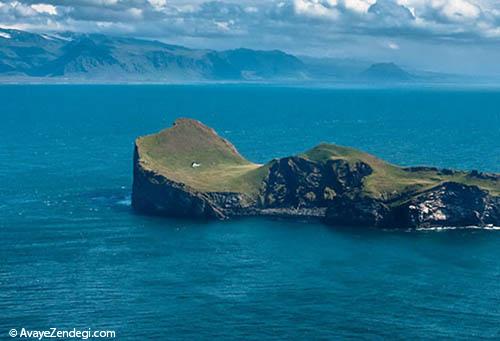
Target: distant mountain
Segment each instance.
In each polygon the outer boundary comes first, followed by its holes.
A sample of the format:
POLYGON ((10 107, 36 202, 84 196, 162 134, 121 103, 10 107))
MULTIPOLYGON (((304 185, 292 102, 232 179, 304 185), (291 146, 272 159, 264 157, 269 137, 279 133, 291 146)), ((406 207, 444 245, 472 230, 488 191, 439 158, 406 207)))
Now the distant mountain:
POLYGON ((71 82, 148 82, 249 81, 280 82, 353 83, 359 84, 385 82, 463 83, 465 79, 475 82, 482 80, 463 76, 413 70, 409 73, 393 63, 377 63, 351 58, 331 58, 297 57, 278 50, 266 51, 247 49, 243 48, 221 51, 206 49, 193 49, 161 42, 132 38, 108 36, 101 34, 83 34, 68 32, 53 34, 40 34, 17 30, 0 28, 0 82, 12 81, 71 82))
POLYGON ((302 56, 298 57, 306 64, 307 73, 310 78, 317 80, 331 80, 344 81, 355 80, 359 74, 368 68, 373 62, 351 58, 315 58, 307 56, 302 56))
POLYGON ((412 75, 405 71, 394 63, 378 63, 372 65, 367 69, 360 74, 361 78, 369 80, 380 81, 408 81, 414 78, 412 75))
POLYGON ((129 38, 114 37, 97 34, 87 34, 65 33, 57 35, 36 34, 17 30, 0 29, 0 76, 15 77, 41 77, 73 79, 156 81, 237 80, 272 80, 303 79, 305 75, 305 64, 297 58, 281 51, 261 51, 246 49, 239 49, 223 51, 193 49, 151 41, 129 38))

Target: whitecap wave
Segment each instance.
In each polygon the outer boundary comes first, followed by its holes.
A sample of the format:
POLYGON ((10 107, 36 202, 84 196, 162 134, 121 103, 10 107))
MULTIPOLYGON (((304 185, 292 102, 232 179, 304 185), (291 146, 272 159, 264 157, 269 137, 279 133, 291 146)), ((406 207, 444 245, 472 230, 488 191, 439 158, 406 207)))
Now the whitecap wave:
POLYGON ((131 206, 131 195, 129 195, 117 201, 117 205, 126 206, 131 206))
POLYGON ((416 228, 416 231, 439 231, 460 230, 500 230, 500 226, 488 225, 484 226, 450 226, 432 227, 420 228, 416 228))

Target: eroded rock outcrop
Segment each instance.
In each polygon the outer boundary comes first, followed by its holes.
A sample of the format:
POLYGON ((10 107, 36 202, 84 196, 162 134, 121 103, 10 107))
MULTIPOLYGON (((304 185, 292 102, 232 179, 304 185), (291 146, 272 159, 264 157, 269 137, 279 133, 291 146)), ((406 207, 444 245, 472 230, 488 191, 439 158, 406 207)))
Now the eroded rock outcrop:
POLYGON ((451 182, 447 182, 416 195, 406 202, 388 203, 365 196, 352 198, 344 197, 339 197, 331 203, 326 214, 326 220, 329 224, 402 228, 419 228, 465 226, 481 226, 498 225, 500 218, 500 197, 492 195, 476 186, 472 186, 451 182))
POLYGON ((394 223, 399 223, 403 226, 414 227, 457 226, 484 226, 498 224, 500 220, 500 197, 491 196, 488 192, 483 190, 476 186, 472 186, 451 182, 446 182, 416 196, 407 202, 399 206, 394 209, 394 223))
POLYGON ((347 192, 354 193, 361 189, 363 178, 371 173, 372 169, 368 164, 361 162, 350 163, 344 160, 329 160, 325 162, 313 161, 303 157, 297 156, 283 158, 273 162, 261 186, 260 192, 262 199, 261 205, 268 208, 287 207, 327 207, 334 198, 347 192))
POLYGON ((355 196, 357 197, 342 196, 334 199, 329 206, 325 215, 325 220, 328 224, 333 225, 360 226, 385 227, 392 226, 391 215, 391 210, 389 206, 378 200, 365 196, 355 196))

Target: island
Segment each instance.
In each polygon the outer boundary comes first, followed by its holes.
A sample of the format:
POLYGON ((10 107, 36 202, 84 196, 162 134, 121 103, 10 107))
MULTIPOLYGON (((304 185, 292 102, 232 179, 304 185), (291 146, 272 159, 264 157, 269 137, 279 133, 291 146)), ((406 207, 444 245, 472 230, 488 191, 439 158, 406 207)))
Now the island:
POLYGON ((133 209, 143 214, 206 219, 226 219, 239 216, 270 216, 311 218, 320 219, 329 225, 391 228, 422 228, 456 226, 500 226, 500 174, 424 167, 400 167, 353 148, 324 143, 298 155, 274 159, 264 164, 256 164, 245 159, 230 142, 220 136, 212 129, 196 120, 183 118, 175 121, 173 126, 158 133, 137 138, 134 149, 132 204, 133 209))
POLYGON ((393 63, 377 63, 372 65, 368 69, 361 73, 362 79, 374 81, 411 81, 414 77, 410 74, 405 71, 397 65, 393 63))

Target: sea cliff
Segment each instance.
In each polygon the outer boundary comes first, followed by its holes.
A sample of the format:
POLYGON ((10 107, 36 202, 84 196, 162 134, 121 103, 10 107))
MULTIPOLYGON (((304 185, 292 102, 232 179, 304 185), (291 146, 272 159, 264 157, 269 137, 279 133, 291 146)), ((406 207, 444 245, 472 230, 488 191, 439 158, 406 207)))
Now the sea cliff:
POLYGON ((230 142, 218 136, 215 131, 199 122, 191 119, 177 119, 172 127, 155 134, 141 137, 136 140, 134 153, 132 206, 136 211, 147 214, 208 219, 226 219, 236 216, 263 215, 318 218, 331 225, 370 226, 388 228, 419 228, 449 226, 500 226, 500 175, 475 171, 470 172, 428 167, 398 167, 361 151, 352 148, 323 143, 301 154, 272 160, 265 164, 256 164, 244 159, 230 142))

